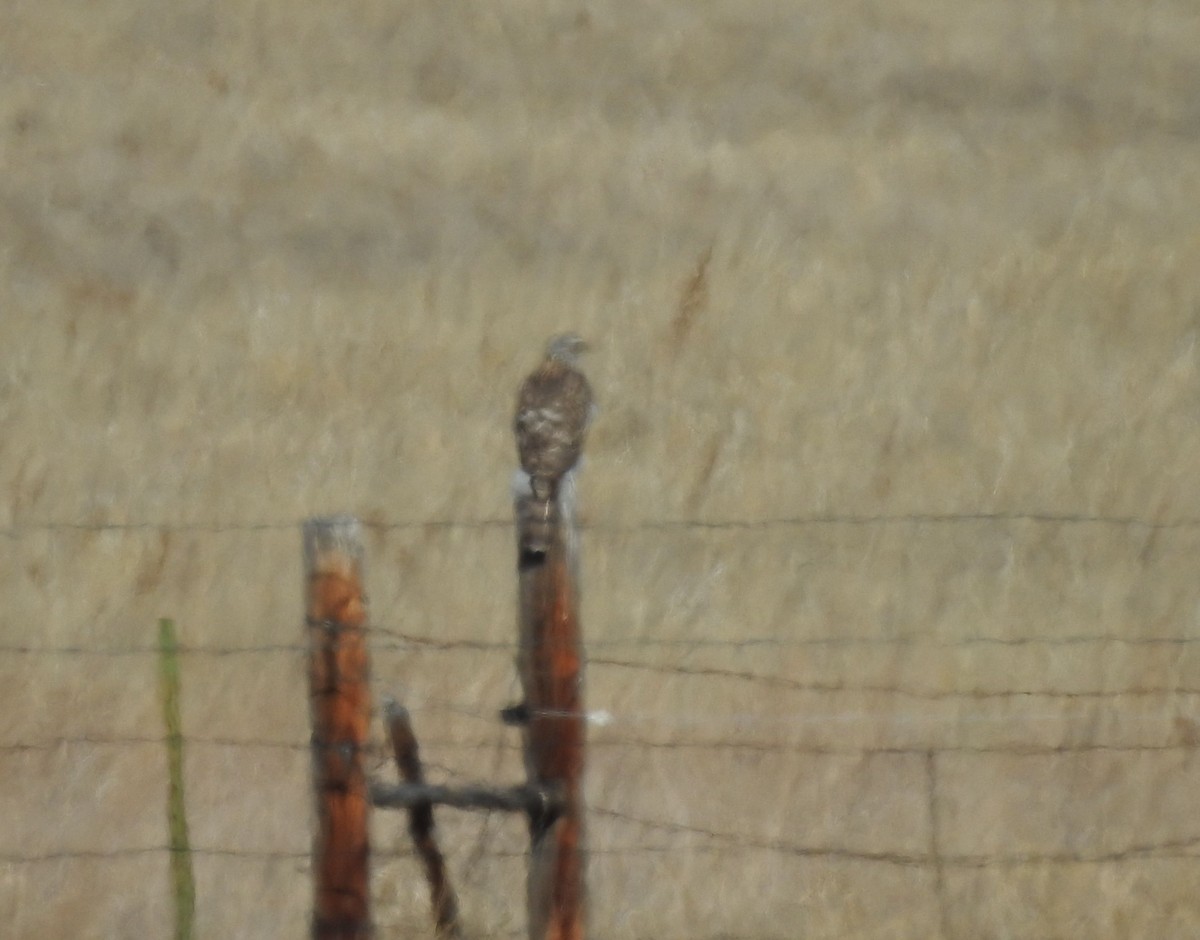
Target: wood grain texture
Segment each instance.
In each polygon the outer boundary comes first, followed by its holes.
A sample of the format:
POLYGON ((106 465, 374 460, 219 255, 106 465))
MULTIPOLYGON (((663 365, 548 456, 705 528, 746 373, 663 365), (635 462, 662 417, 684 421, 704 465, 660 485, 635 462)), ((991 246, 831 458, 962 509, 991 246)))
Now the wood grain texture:
POLYGON ((362 548, 358 522, 346 517, 308 521, 304 528, 307 587, 307 621, 311 652, 309 676, 314 770, 318 825, 312 854, 316 893, 312 932, 315 940, 357 940, 373 936, 370 912, 369 845, 368 819, 370 806, 364 760, 370 711, 369 658, 366 642, 367 615, 362 584, 362 548))
MULTIPOLYGON (((530 825, 532 843, 528 887, 530 940, 583 940, 585 924, 585 903, 583 774, 585 758, 586 722, 583 698, 583 642, 580 623, 577 575, 578 561, 569 551, 575 540, 562 524, 555 526, 548 552, 534 560, 519 548, 520 636, 519 660, 528 718, 525 728, 527 772, 531 783, 561 793, 562 803, 552 815, 533 815, 530 825)), ((569 508, 556 517, 570 520, 574 513, 569 508)))

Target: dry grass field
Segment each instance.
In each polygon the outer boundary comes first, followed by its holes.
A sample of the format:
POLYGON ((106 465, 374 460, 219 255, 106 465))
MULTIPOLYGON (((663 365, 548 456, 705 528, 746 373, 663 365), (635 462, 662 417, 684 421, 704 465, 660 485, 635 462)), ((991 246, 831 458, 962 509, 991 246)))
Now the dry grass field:
MULTIPOLYGON (((575 328, 594 342, 588 369, 601 405, 581 479, 588 705, 613 717, 592 730, 588 782, 592 935, 600 939, 1054 938, 1200 937, 1200 486, 1200 20, 1193 0, 800 2, 369 0, 360 3, 10 0, 0 14, 0 919, 13 939, 170 937, 172 914, 156 620, 174 616, 181 634, 187 791, 201 939, 304 937, 312 893, 299 521, 343 509, 366 520, 376 691, 403 689, 435 779, 520 779, 518 740, 494 715, 514 697, 515 585, 509 499, 512 396, 549 332, 575 328)), ((439 818, 471 938, 523 936, 524 831, 518 820, 444 812, 439 818)), ((380 937, 425 935, 428 900, 397 814, 376 814, 374 891, 380 937)))

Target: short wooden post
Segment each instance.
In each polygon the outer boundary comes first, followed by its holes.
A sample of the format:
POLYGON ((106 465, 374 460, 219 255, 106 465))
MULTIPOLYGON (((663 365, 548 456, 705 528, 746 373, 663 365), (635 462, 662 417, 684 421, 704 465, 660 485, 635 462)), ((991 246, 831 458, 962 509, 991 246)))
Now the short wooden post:
POLYGON ((525 697, 526 729, 526 762, 530 785, 561 796, 551 811, 531 815, 531 857, 528 886, 530 940, 583 940, 585 903, 582 786, 586 724, 582 692, 582 645, 579 616, 571 481, 565 481, 548 552, 534 555, 519 548, 527 543, 520 522, 528 514, 517 496, 520 616, 519 665, 525 697))
POLYGON ((313 759, 318 821, 313 854, 315 897, 312 933, 315 940, 361 940, 372 936, 369 906, 368 790, 364 764, 370 710, 366 632, 367 615, 362 584, 362 542, 359 521, 347 515, 306 521, 303 528, 307 621, 310 644, 310 695, 313 759))

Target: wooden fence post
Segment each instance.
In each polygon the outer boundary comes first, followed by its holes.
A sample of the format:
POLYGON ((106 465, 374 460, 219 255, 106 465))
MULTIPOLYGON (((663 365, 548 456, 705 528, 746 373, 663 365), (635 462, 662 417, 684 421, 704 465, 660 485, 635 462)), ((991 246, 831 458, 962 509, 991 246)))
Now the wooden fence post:
POLYGON ((582 643, 578 611, 576 539, 573 517, 573 480, 562 487, 548 552, 533 554, 520 547, 529 544, 522 522, 530 516, 524 494, 517 497, 520 614, 519 667, 525 698, 526 766, 531 785, 560 796, 552 812, 531 815, 531 853, 528 887, 529 932, 531 940, 583 940, 585 903, 582 788, 586 723, 582 693, 582 643))
POLYGON ((307 520, 303 527, 307 623, 310 645, 310 696, 313 758, 318 824, 313 853, 315 896, 312 933, 315 940, 359 940, 372 936, 369 906, 368 790, 364 764, 370 708, 368 680, 369 662, 365 636, 367 617, 362 581, 363 553, 360 524, 351 516, 307 520))
MULTIPOLYGON (((409 809, 409 831, 426 871, 426 875, 430 888, 435 925, 439 936, 449 938, 462 937, 458 919, 458 905, 436 837, 432 802, 417 803, 409 809)), ((385 705, 385 718, 395 760, 402 780, 407 784, 421 786, 425 781, 417 740, 406 708, 391 699, 385 705)))

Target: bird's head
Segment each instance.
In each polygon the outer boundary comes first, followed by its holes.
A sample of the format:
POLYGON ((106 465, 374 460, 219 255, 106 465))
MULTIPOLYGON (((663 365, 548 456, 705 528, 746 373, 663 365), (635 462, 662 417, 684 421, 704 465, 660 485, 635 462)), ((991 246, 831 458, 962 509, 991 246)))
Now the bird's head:
POLYGON ((588 343, 577 334, 570 333, 553 336, 547 344, 546 353, 547 359, 563 363, 570 366, 576 366, 581 355, 589 349, 588 343))

